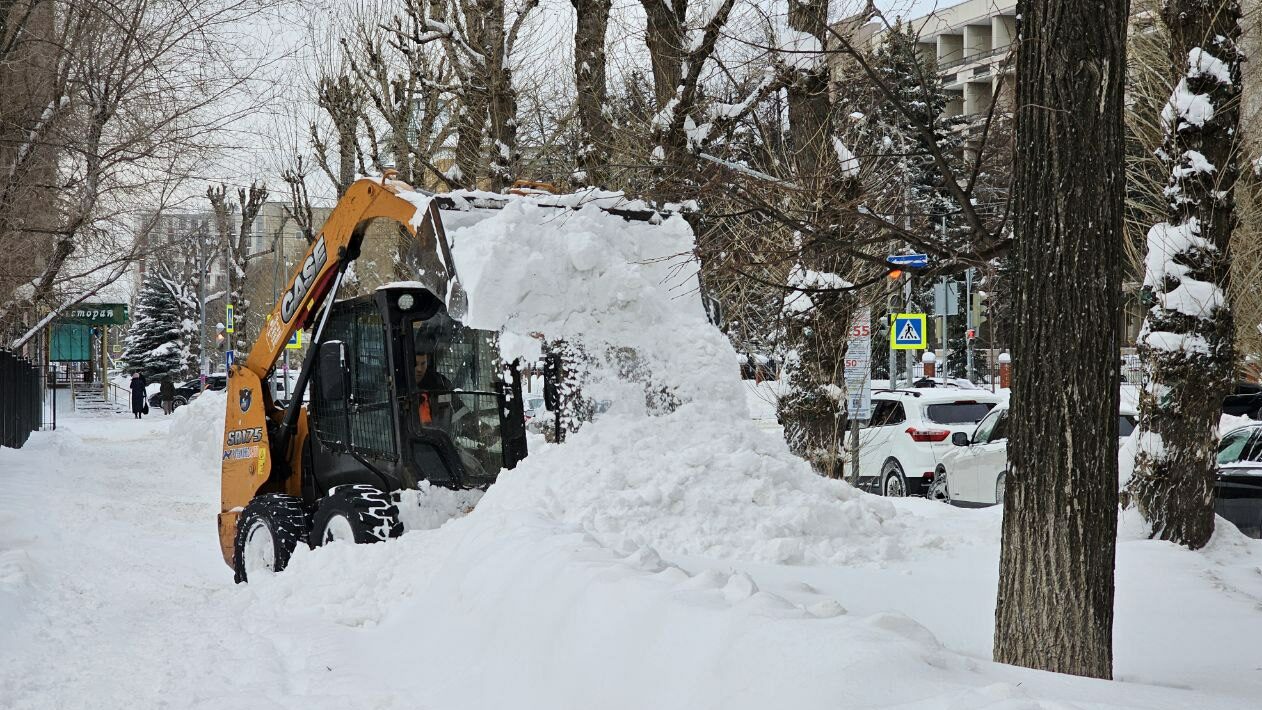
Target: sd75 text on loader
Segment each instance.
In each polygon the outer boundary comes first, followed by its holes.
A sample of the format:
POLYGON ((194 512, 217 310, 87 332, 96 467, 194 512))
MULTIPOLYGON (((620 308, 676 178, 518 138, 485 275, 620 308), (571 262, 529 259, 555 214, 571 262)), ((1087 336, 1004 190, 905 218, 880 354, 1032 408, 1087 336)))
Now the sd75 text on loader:
POLYGON ((495 332, 467 328, 451 317, 443 300, 417 283, 386 284, 370 295, 336 301, 347 268, 358 255, 369 220, 391 218, 417 238, 436 242, 454 279, 454 268, 437 206, 400 182, 360 179, 342 197, 290 281, 245 360, 229 369, 222 469, 222 500, 218 523, 222 554, 241 583, 257 572, 283 570, 297 544, 320 545, 333 540, 372 542, 399 535, 402 530, 395 496, 399 490, 416 489, 421 481, 449 488, 483 488, 493 483, 501 469, 512 468, 526 453, 520 381, 515 367, 506 384, 495 332), (287 342, 298 328, 315 329, 291 402, 282 408, 265 384, 287 342))

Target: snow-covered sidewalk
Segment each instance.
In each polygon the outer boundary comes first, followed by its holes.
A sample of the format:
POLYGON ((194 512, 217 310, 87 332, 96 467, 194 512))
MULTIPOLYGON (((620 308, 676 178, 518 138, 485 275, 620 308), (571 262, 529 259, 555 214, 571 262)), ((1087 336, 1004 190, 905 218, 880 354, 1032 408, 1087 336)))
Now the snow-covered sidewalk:
MULTIPOLYGON (((1223 531, 1206 552, 1192 553, 1138 538, 1129 523, 1118 553, 1117 683, 1087 681, 989 663, 998 511, 959 511, 921 501, 900 501, 897 514, 927 543, 911 549, 876 539, 873 555, 845 565, 782 565, 703 555, 665 554, 586 524, 565 521, 565 513, 494 502, 437 530, 411 533, 384 545, 300 550, 289 571, 239 587, 218 555, 214 525, 217 496, 217 402, 211 397, 170 417, 67 419, 58 433, 38 433, 22 451, 0 450, 0 638, 0 706, 8 708, 220 707, 226 701, 253 708, 582 708, 1049 707, 1254 708, 1262 686, 1256 651, 1262 632, 1262 556, 1258 544, 1223 531)), ((657 538, 670 547, 671 531, 657 538)))

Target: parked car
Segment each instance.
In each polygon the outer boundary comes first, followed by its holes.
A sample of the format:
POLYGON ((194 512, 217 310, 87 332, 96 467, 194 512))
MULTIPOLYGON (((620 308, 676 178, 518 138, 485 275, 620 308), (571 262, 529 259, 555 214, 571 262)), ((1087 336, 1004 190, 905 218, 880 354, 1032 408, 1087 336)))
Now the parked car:
MULTIPOLYGON (((196 398, 203 390, 200 378, 194 378, 176 385, 173 402, 176 408, 184 405, 196 398)), ((215 391, 227 389, 227 373, 215 373, 207 376, 206 389, 215 391)), ((151 408, 161 408, 161 393, 155 393, 150 396, 149 401, 151 408)))
MULTIPOLYGON (((963 507, 981 507, 1002 503, 1005 485, 1007 432, 1010 409, 1006 403, 994 408, 976 427, 971 433, 956 433, 952 435, 952 448, 942 456, 927 497, 963 507)), ((1138 415, 1133 408, 1123 404, 1118 414, 1119 442, 1131 434, 1137 425, 1138 415)))
POLYGON ((1215 492, 1215 512, 1232 523, 1249 537, 1262 538, 1262 424, 1253 424, 1232 431, 1222 437, 1217 455, 1218 468, 1215 492))
POLYGON ((1238 380, 1233 386, 1231 393, 1224 398, 1222 413, 1235 416, 1246 416, 1253 419, 1262 419, 1262 385, 1238 380))
POLYGON ((271 386, 273 400, 280 406, 287 406, 296 388, 299 375, 299 370, 291 370, 287 379, 281 371, 277 371, 268 380, 270 388, 271 386))
POLYGON ((523 412, 525 421, 528 425, 535 420, 545 416, 547 412, 544 398, 541 394, 527 393, 523 397, 523 412))
MULTIPOLYGON (((923 495, 935 476, 940 457, 950 449, 949 437, 958 432, 971 432, 975 426, 1003 398, 984 390, 940 386, 931 388, 885 390, 872 393, 872 416, 860 431, 858 455, 861 487, 889 496, 923 495)), ((849 435, 842 446, 845 454, 849 458, 849 435)))

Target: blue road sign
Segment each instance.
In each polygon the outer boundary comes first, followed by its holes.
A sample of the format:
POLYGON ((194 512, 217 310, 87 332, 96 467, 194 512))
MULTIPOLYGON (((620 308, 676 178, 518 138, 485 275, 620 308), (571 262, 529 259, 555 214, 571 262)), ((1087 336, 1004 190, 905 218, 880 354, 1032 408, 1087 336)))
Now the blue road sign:
POLYGON ((928 266, 928 256, 925 254, 901 254, 897 255, 891 255, 887 257, 887 262, 894 265, 916 268, 923 268, 928 266))
POLYGON ((895 314, 893 318, 893 326, 890 332, 891 339, 890 344, 891 349, 926 349, 926 315, 922 313, 912 314, 895 314))
POLYGON ((226 368, 230 370, 234 363, 234 350, 227 350, 225 353, 226 368))

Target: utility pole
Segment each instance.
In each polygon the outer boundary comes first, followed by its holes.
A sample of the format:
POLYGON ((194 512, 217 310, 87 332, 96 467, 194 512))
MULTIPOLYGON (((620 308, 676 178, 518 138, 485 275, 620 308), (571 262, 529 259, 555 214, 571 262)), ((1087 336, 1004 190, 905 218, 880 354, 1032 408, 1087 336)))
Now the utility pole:
MULTIPOLYGON (((904 290, 905 307, 903 313, 913 313, 913 303, 912 299, 914 276, 908 272, 904 290)), ((909 389, 914 381, 914 366, 916 358, 914 350, 906 350, 905 355, 907 382, 909 389)), ((927 336, 927 332, 922 334, 927 336)))
MULTIPOLYGON (((889 386, 891 390, 897 389, 896 352, 892 347, 888 347, 888 368, 889 386)), ((895 294, 891 294, 887 299, 887 323, 888 327, 891 332, 891 341, 894 325, 894 311, 892 303, 895 294)))
MULTIPOLYGON (((942 312, 941 333, 942 354, 937 367, 937 374, 945 383, 947 375, 948 353, 947 349, 948 345, 947 329, 948 325, 948 302, 949 298, 948 287, 948 277, 944 274, 941 278, 942 290, 941 308, 942 312)), ((942 243, 946 244, 947 228, 947 217, 944 213, 940 221, 942 243)))
POLYGON ((208 372, 207 344, 206 339, 206 286, 205 239, 206 235, 204 231, 200 229, 196 233, 196 252, 198 264, 199 282, 198 292, 199 306, 199 353, 200 357, 199 376, 203 390, 206 383, 206 376, 208 372))
POLYGON ((971 267, 965 271, 965 282, 966 294, 965 305, 966 327, 966 376, 970 381, 974 380, 973 346, 975 338, 967 337, 971 332, 975 337, 973 320, 973 312, 971 294, 972 288, 973 270, 971 267))
POLYGON ((941 343, 942 355, 938 363, 939 376, 943 378, 945 383, 947 374, 948 322, 948 303, 949 295, 948 276, 941 276, 942 295, 943 294, 941 305, 941 343))

